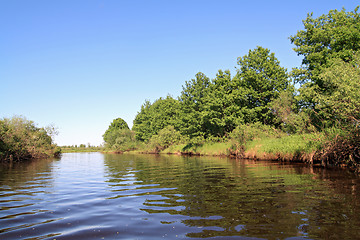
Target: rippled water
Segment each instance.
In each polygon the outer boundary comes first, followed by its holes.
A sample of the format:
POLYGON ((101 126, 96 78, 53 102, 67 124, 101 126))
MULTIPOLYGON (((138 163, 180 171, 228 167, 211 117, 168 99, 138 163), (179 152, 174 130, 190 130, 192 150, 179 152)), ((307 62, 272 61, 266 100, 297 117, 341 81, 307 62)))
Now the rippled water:
POLYGON ((0 239, 143 239, 178 238, 263 239, 359 239, 360 221, 359 178, 345 171, 311 168, 301 165, 295 165, 221 158, 138 155, 109 155, 97 153, 71 153, 63 155, 60 160, 50 159, 14 165, 0 165, 0 239))

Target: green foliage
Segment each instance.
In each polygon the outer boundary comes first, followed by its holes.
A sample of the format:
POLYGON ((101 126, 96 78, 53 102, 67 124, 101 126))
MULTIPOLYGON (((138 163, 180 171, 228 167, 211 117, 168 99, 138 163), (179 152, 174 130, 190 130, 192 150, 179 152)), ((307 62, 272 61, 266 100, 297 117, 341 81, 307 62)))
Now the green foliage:
POLYGON ((255 122, 257 123, 240 125, 231 132, 230 137, 230 138, 233 143, 234 147, 239 148, 245 146, 247 142, 263 138, 271 138, 280 137, 284 135, 285 134, 280 131, 276 130, 270 126, 261 124, 262 123, 257 122, 255 122))
MULTIPOLYGON (((118 134, 122 131, 118 131, 121 130, 125 129, 129 130, 129 128, 126 122, 121 118, 117 118, 113 120, 113 121, 105 132, 103 136, 103 138, 106 144, 111 147, 116 143, 116 139, 118 138, 118 134)), ((81 148, 81 145, 80 146, 81 148)), ((85 145, 84 146, 85 148, 85 145)))
POLYGON ((115 138, 115 141, 113 145, 109 146, 112 150, 124 152, 123 151, 133 150, 137 148, 137 142, 135 138, 135 132, 128 129, 119 129, 113 132, 113 138, 115 138))
POLYGON ((246 149, 255 149, 259 153, 271 153, 277 155, 284 155, 288 154, 295 155, 308 154, 313 153, 321 149, 325 143, 327 139, 324 134, 318 133, 312 133, 310 134, 302 134, 283 136, 280 138, 263 137, 263 138, 250 142, 246 145, 246 149))
POLYGON ((295 97, 291 91, 284 91, 280 93, 278 98, 273 100, 269 105, 273 112, 276 117, 275 121, 276 125, 279 125, 280 129, 289 134, 299 133, 314 132, 315 129, 311 123, 309 116, 305 111, 298 110, 298 106, 296 103, 295 97))
POLYGON ((37 127, 33 121, 30 121, 23 117, 14 117, 10 119, 6 118, 0 120, 0 160, 5 161, 14 160, 19 161, 23 160, 53 156, 60 154, 60 150, 53 142, 51 135, 56 133, 54 127, 42 128, 37 127))
POLYGON ((180 96, 180 107, 181 111, 180 120, 180 130, 183 135, 187 135, 191 138, 202 136, 207 136, 211 128, 211 125, 208 120, 208 116, 209 112, 204 110, 206 110, 207 97, 210 87, 210 79, 200 72, 196 74, 196 78, 190 81, 186 81, 180 96))
POLYGON ((319 76, 323 83, 329 90, 321 94, 314 88, 314 98, 318 105, 316 105, 316 110, 323 113, 325 117, 333 119, 338 127, 346 128, 351 132, 359 130, 360 118, 360 52, 358 52, 352 56, 353 61, 349 62, 345 62, 340 59, 333 59, 330 64, 329 68, 325 68, 320 76, 319 76))
POLYGON ((243 114, 245 123, 249 123, 260 122, 264 124, 273 125, 274 123, 274 116, 269 106, 270 102, 279 97, 279 93, 289 88, 289 84, 288 75, 286 69, 280 66, 280 62, 276 58, 274 53, 271 53, 269 49, 258 47, 256 49, 250 50, 248 54, 242 57, 238 58, 238 66, 237 73, 233 80, 236 85, 239 92, 233 97, 236 102, 240 103, 241 111, 243 114))
POLYGON ((223 71, 219 70, 217 74, 215 79, 213 79, 210 86, 210 90, 207 96, 207 102, 204 111, 206 111, 206 118, 208 125, 210 136, 207 136, 207 138, 220 137, 224 137, 228 133, 232 131, 236 126, 244 122, 244 118, 243 114, 241 110, 245 104, 242 98, 243 94, 243 89, 235 85, 229 70, 223 71))
POLYGON ((152 136, 149 142, 149 146, 157 152, 158 152, 172 145, 180 142, 181 138, 181 134, 172 126, 168 126, 161 130, 160 130, 158 134, 152 136))
POLYGON ((136 115, 133 126, 132 130, 136 132, 136 139, 142 141, 147 141, 154 135, 158 134, 160 130, 168 126, 173 126, 177 129, 178 124, 179 110, 179 100, 173 99, 170 95, 165 98, 159 98, 152 104, 147 100, 141 107, 141 111, 136 115))
POLYGON ((319 129, 324 129, 333 125, 333 118, 327 114, 323 107, 318 107, 319 95, 331 95, 333 90, 332 86, 324 77, 324 71, 328 71, 335 66, 334 61, 352 62, 355 52, 360 50, 360 17, 357 7, 353 12, 346 12, 344 8, 340 11, 336 10, 332 10, 327 14, 322 15, 317 18, 313 18, 312 14, 308 14, 307 18, 303 22, 304 26, 304 30, 298 31, 296 35, 290 37, 291 42, 296 46, 294 49, 297 54, 303 56, 302 67, 293 70, 293 75, 298 82, 302 84, 299 98, 302 106, 309 114, 314 125, 319 129))
POLYGON ((315 83, 321 87, 323 87, 322 82, 318 77, 321 73, 322 66, 328 66, 329 60, 333 58, 339 58, 345 61, 350 61, 354 51, 360 50, 360 15, 357 13, 358 7, 352 12, 346 12, 344 8, 340 11, 336 10, 332 10, 327 14, 314 19, 312 14, 308 14, 307 18, 303 21, 304 26, 304 30, 298 31, 296 35, 290 37, 291 42, 296 46, 294 49, 297 54, 303 56, 302 67, 303 72, 299 72, 298 76, 303 76, 298 80, 309 80, 315 83))
MULTIPOLYGON (((314 19, 311 13, 304 21, 304 30, 298 31, 296 35, 290 37, 291 42, 296 46, 294 50, 303 57, 302 66, 292 71, 291 75, 281 66, 279 61, 270 50, 259 46, 238 59, 236 76, 232 77, 229 70, 219 70, 215 78, 211 80, 204 74, 200 72, 196 74, 194 79, 185 82, 178 100, 171 97, 161 98, 152 103, 146 101, 142 106, 134 121, 133 129, 137 140, 145 144, 152 151, 172 151, 202 154, 201 149, 209 153, 212 146, 229 145, 229 154, 239 154, 252 144, 261 144, 261 151, 276 154, 280 152, 292 154, 307 153, 319 150, 319 146, 325 146, 325 140, 330 142, 329 146, 342 156, 349 151, 342 151, 341 147, 347 147, 355 153, 348 153, 354 160, 357 155, 360 132, 359 128, 360 114, 360 52, 360 16, 356 9, 352 12, 332 10, 327 14, 314 19), (294 79, 294 84, 301 84, 298 89, 289 81, 294 79)), ((119 137, 119 133, 114 133, 108 137, 118 144, 116 148, 123 144, 119 137)))

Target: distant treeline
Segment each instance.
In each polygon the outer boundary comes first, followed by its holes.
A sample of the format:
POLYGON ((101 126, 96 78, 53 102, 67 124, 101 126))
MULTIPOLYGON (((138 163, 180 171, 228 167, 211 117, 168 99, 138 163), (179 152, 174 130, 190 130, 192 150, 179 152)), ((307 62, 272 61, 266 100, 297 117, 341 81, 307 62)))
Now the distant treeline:
MULTIPOLYGON (((294 51, 303 58, 302 65, 289 71, 283 67, 275 56, 269 49, 259 46, 237 59, 236 73, 232 76, 229 70, 219 70, 215 78, 211 79, 201 72, 197 73, 194 78, 184 83, 180 96, 175 99, 171 96, 161 97, 153 102, 145 101, 134 120, 132 131, 121 118, 115 119, 103 136, 107 148, 116 151, 124 151, 134 149, 151 149, 156 153, 175 144, 184 144, 184 148, 200 145, 211 142, 233 142, 231 149, 236 152, 245 152, 248 142, 260 139, 273 139, 272 142, 297 135, 296 142, 306 139, 305 148, 312 149, 311 161, 316 158, 323 163, 348 164, 357 165, 360 160, 359 139, 360 101, 360 18, 358 7, 353 11, 347 13, 345 9, 332 11, 314 19, 311 13, 303 20, 304 28, 290 38, 294 51)), ((292 155, 304 154, 301 149, 292 155)))
POLYGON ((52 135, 56 134, 56 130, 50 126, 45 128, 37 127, 35 123, 23 117, 14 117, 10 119, 8 118, 0 119, 0 161, 20 161, 39 158, 52 157, 60 154, 60 148, 53 143, 52 135))
POLYGON ((98 152, 103 151, 103 147, 101 146, 91 146, 89 142, 87 145, 83 144, 77 145, 61 146, 61 151, 62 153, 77 152, 98 152))
POLYGON ((60 147, 62 148, 94 148, 99 146, 92 146, 89 142, 86 146, 86 144, 74 145, 66 145, 60 147))

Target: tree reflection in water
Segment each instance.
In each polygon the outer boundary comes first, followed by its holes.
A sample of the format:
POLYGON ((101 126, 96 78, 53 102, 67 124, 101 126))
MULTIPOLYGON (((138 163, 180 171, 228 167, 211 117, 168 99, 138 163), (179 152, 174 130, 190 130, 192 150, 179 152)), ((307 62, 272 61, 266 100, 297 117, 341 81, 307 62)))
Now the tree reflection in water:
POLYGON ((162 224, 172 224, 179 222, 188 227, 186 236, 200 238, 222 236, 237 236, 273 239, 293 237, 322 238, 336 238, 342 236, 346 232, 348 238, 357 238, 360 222, 358 189, 359 179, 342 171, 329 170, 310 168, 306 166, 221 158, 138 155, 128 155, 105 155, 105 163, 107 167, 108 181, 111 185, 114 194, 113 198, 132 196, 143 196, 144 200, 141 209, 160 220, 162 224))

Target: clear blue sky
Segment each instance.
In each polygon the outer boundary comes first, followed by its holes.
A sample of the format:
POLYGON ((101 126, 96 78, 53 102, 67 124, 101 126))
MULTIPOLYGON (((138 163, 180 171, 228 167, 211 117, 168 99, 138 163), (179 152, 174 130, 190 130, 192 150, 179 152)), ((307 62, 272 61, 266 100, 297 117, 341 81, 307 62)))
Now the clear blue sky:
POLYGON ((59 134, 54 141, 60 145, 90 144, 97 145, 102 144, 102 135, 114 118, 121 117, 131 126, 135 116, 146 99, 153 101, 169 94, 175 97, 179 96, 183 84, 192 78, 200 71, 213 78, 219 69, 230 69, 234 74, 237 58, 258 46, 269 48, 286 68, 290 69, 300 65, 301 58, 297 57, 288 38, 303 28, 302 21, 310 11, 316 17, 331 10, 344 8, 349 11, 353 10, 360 2, 331 0, 278 1, 202 0, 146 0, 142 1, 130 0, 1 0, 0 7, 0 118, 21 115, 41 126, 52 124, 58 127, 59 134))

